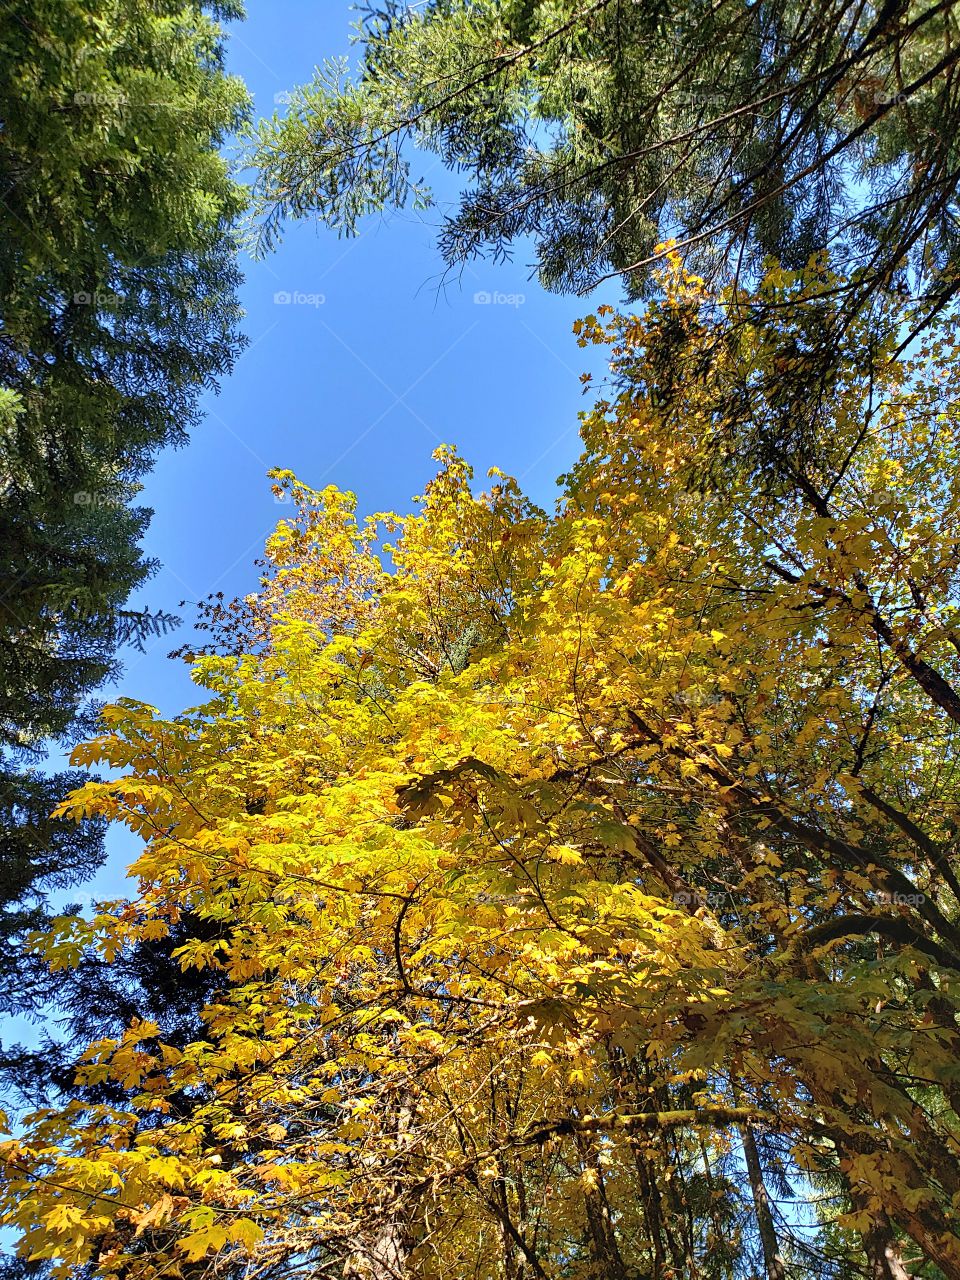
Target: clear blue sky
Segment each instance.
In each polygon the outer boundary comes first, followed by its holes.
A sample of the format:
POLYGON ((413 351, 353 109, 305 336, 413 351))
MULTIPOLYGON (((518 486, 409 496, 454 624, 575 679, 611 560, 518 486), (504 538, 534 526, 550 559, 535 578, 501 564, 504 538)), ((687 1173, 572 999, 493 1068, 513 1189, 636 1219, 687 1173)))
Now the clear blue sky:
MULTIPOLYGON (((475 467, 479 482, 493 464, 518 477, 535 500, 551 502, 557 477, 578 453, 577 414, 584 406, 578 374, 597 365, 597 352, 577 348, 570 326, 599 301, 548 295, 529 279, 530 251, 521 245, 511 265, 475 264, 444 285, 435 240, 435 213, 408 213, 372 220, 360 237, 348 241, 310 223, 291 226, 280 249, 262 262, 246 261, 242 296, 250 345, 218 395, 205 399, 205 419, 187 448, 160 457, 142 499, 155 512, 145 547, 163 566, 140 594, 140 602, 182 614, 185 623, 178 634, 155 643, 145 656, 127 653, 123 678, 104 695, 137 697, 171 714, 200 700, 184 665, 165 656, 191 634, 193 609, 178 605, 221 590, 229 597, 250 591, 257 582, 253 562, 284 508, 275 503, 265 473, 272 466, 291 468, 309 485, 337 484, 358 494, 361 512, 407 508, 433 471, 431 452, 441 442, 454 443, 475 467), (475 292, 524 295, 523 303, 475 304, 475 292), (274 301, 277 293, 323 296, 323 303, 274 301)), ((228 64, 249 85, 257 115, 272 115, 278 95, 312 78, 314 66, 327 57, 348 53, 352 14, 345 0, 249 0, 248 21, 231 27, 228 64)), ((116 831, 109 838, 110 860, 83 896, 112 896, 121 891, 121 869, 135 854, 130 838, 116 831)), ((447 199, 455 193, 454 181, 427 155, 419 172, 447 199)))

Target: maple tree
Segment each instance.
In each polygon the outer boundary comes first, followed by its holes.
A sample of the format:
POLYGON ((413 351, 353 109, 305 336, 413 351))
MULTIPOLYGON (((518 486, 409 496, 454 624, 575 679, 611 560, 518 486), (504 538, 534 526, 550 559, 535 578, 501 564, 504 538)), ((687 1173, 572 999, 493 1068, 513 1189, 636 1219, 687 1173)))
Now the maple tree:
POLYGON ((612 382, 583 421, 584 448, 553 514, 539 509, 502 473, 478 496, 467 463, 447 449, 415 515, 358 518, 352 495, 274 473, 298 509, 270 538, 259 592, 206 613, 209 641, 192 666, 207 701, 171 720, 130 699, 105 710, 101 735, 74 755, 120 776, 81 787, 64 811, 124 823, 145 841, 133 870, 140 891, 35 940, 55 969, 177 936, 180 966, 215 979, 194 1038, 144 1019, 86 1049, 72 1100, 38 1113, 3 1147, 5 1204, 26 1255, 52 1261, 55 1275, 501 1278, 617 1277, 960 1276, 960 893, 955 740, 960 719, 957 543, 960 536, 960 337, 943 314, 921 350, 896 351, 910 314, 898 298, 865 316, 824 383, 806 377, 811 332, 837 302, 836 280, 821 259, 801 273, 770 269, 755 301, 764 324, 723 322, 732 295, 713 296, 673 255, 643 318, 601 309, 578 326, 579 341, 608 347, 612 382))

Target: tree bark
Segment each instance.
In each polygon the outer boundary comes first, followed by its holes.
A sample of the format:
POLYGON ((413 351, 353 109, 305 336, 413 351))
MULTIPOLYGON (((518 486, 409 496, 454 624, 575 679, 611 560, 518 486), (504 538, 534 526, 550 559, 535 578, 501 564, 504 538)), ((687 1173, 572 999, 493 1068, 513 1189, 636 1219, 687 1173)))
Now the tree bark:
POLYGON ((619 1247, 608 1204, 602 1170, 597 1158, 594 1141, 588 1135, 576 1134, 576 1141, 582 1169, 588 1184, 584 1188, 585 1210, 597 1276, 605 1280, 628 1280, 626 1268, 619 1247))
POLYGON ((738 1127, 744 1152, 763 1254, 767 1280, 786 1280, 787 1275, 777 1236, 768 1194, 764 1183, 762 1166, 753 1130, 748 1123, 738 1127))
MULTIPOLYGON (((344 1265, 343 1280, 403 1280, 407 1273, 407 1264, 411 1250, 411 1233, 408 1225, 388 1202, 383 1202, 372 1212, 370 1229, 354 1239, 352 1250, 344 1265)), ((412 1140, 413 1112, 409 1097, 403 1096, 394 1101, 395 1110, 394 1133, 401 1171, 412 1140)))
POLYGON ((873 1223, 869 1230, 863 1233, 862 1237, 868 1262, 871 1280, 911 1280, 911 1276, 904 1268, 891 1224, 884 1213, 875 1213, 873 1223))

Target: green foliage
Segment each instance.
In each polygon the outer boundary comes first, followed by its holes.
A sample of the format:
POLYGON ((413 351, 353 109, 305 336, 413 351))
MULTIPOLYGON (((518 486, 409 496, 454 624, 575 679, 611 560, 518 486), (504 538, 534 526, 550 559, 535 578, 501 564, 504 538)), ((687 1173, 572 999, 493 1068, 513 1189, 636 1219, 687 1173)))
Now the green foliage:
POLYGON ((434 153, 465 178, 460 206, 443 215, 440 245, 450 267, 485 251, 504 256, 521 237, 533 237, 540 280, 549 288, 588 290, 608 271, 622 273, 634 294, 645 290, 657 244, 671 236, 688 243, 700 271, 738 273, 772 255, 793 268, 826 246, 854 276, 850 295, 886 285, 909 266, 935 297, 950 289, 959 249, 953 209, 960 116, 952 81, 960 51, 950 7, 903 0, 858 8, 842 0, 747 2, 581 0, 434 0, 418 6, 388 0, 366 7, 360 28, 361 62, 354 81, 329 68, 294 97, 287 115, 262 124, 255 137, 260 245, 270 245, 285 218, 312 215, 351 233, 363 215, 430 195, 413 177, 418 150, 434 153))
MULTIPOLYGON (((3 876, 0 965, 7 1010, 32 1012, 51 997, 69 1003, 70 992, 17 951, 22 934, 46 920, 45 893, 82 881, 103 858, 102 832, 95 822, 71 830, 47 817, 77 777, 40 775, 44 741, 85 731, 91 695, 115 669, 117 646, 162 635, 174 620, 170 615, 129 609, 125 601, 154 569, 138 545, 151 513, 136 505, 141 479, 160 447, 182 443, 198 420, 197 398, 229 370, 240 348, 235 223, 246 199, 220 148, 245 119, 249 104, 243 84, 223 72, 220 19, 240 16, 239 6, 166 0, 19 0, 5 10, 0 36, 0 601, 0 870, 3 876)), ((45 1075, 56 1076, 56 1051, 48 1045, 45 1075)), ((9 1050, 1 1064, 9 1074, 20 1051, 9 1050)), ((34 1077, 20 1054, 21 1084, 34 1077)))
POLYGON ((0 347, 2 506, 0 510, 0 563, 6 588, 0 608, 0 711, 3 743, 23 746, 63 729, 85 694, 105 677, 122 622, 118 615, 128 594, 150 572, 137 547, 148 514, 129 505, 157 448, 182 441, 197 417, 196 396, 228 369, 238 350, 235 253, 231 226, 242 206, 242 195, 217 147, 243 120, 247 99, 241 84, 222 73, 219 28, 197 5, 161 0, 20 3, 0 35, 0 154, 6 189, 0 209, 2 328, 0 347))
POLYGON ((51 890, 69 888, 95 869, 101 854, 103 824, 91 821, 78 826, 50 816, 58 805, 85 777, 74 769, 51 776, 27 769, 17 773, 7 769, 0 777, 0 973, 2 977, 0 1013, 37 1012, 50 987, 49 978, 22 955, 15 943, 23 934, 46 924, 45 895, 51 890))

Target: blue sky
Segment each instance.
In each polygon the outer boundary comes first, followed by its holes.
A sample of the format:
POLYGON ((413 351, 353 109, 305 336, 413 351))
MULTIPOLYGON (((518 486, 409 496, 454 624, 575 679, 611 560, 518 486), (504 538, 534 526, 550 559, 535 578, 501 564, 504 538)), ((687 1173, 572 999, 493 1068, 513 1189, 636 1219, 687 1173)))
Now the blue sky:
MULTIPOLYGON (((279 250, 263 261, 246 261, 242 295, 249 346, 218 395, 204 399, 205 419, 188 446, 160 457, 142 498, 154 512, 145 550, 163 566, 139 595, 139 602, 181 614, 181 631, 152 645, 146 654, 127 653, 123 677, 103 694, 140 698, 169 715, 200 700, 184 665, 165 656, 191 635, 194 603, 213 590, 232 597, 256 586, 254 561, 284 508, 275 503, 265 472, 272 466, 291 468, 309 485, 336 484, 357 493, 361 512, 407 508, 435 469, 430 456, 439 443, 454 443, 475 467, 479 482, 493 464, 518 477, 536 501, 551 502, 557 477, 578 453, 577 414, 584 406, 578 375, 598 367, 597 352, 577 348, 570 326, 599 301, 549 295, 529 278, 530 251, 520 245, 512 264, 477 263, 445 283, 435 241, 437 214, 408 212, 371 220, 358 238, 347 240, 313 224, 291 225, 279 250), (476 293, 513 296, 513 302, 475 303, 476 293)), ((257 116, 273 114, 278 96, 312 78, 314 67, 330 56, 349 54, 352 13, 346 0, 249 0, 247 21, 230 27, 228 64, 250 87, 257 116)), ((109 836, 110 859, 83 897, 112 896, 122 891, 122 869, 136 853, 130 837, 118 831, 109 836)), ((425 155, 418 172, 448 201, 456 192, 455 181, 425 155)))

